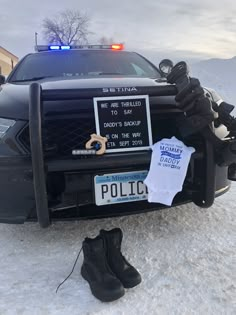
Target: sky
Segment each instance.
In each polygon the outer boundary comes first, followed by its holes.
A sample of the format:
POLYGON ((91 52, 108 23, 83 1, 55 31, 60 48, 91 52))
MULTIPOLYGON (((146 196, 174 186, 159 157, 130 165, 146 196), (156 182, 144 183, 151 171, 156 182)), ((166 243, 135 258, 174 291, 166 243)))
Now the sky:
POLYGON ((139 52, 152 60, 160 58, 189 59, 230 58, 236 55, 236 0, 215 1, 211 0, 200 0, 196 1, 184 0, 121 0, 117 1, 107 0, 69 0, 65 1, 57 0, 41 0, 37 2, 32 0, 15 0, 11 2, 7 0, 0 0, 0 46, 2 46, 21 58, 26 54, 34 50, 34 35, 37 31, 39 44, 46 44, 43 37, 42 22, 44 18, 53 16, 57 13, 66 9, 79 10, 86 13, 90 18, 90 31, 94 33, 88 38, 91 44, 96 44, 101 36, 111 37, 117 42, 124 42, 126 49, 139 52))

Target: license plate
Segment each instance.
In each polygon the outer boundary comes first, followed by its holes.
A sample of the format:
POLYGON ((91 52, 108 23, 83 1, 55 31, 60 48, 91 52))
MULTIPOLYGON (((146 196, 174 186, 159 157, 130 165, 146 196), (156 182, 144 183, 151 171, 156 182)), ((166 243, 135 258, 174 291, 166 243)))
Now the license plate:
POLYGON ((149 171, 137 171, 135 172, 114 173, 110 174, 98 175, 94 177, 95 197, 96 205, 100 206, 103 205, 107 205, 119 203, 139 201, 143 200, 147 200, 148 193, 146 185, 143 182, 147 175, 149 171))

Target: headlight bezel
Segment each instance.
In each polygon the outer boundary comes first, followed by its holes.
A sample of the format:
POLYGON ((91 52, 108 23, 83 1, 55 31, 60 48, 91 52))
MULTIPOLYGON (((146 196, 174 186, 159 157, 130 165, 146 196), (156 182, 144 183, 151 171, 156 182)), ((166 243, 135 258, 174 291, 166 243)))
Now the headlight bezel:
POLYGON ((15 125, 16 121, 16 120, 11 119, 7 118, 2 118, 1 116, 0 121, 0 140, 3 139, 3 138, 9 130, 11 128, 15 125))

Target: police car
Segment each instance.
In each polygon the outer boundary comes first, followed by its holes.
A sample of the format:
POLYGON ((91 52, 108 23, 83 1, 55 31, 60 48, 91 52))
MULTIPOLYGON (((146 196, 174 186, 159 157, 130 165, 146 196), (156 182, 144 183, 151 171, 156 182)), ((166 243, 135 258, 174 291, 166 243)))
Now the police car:
MULTIPOLYGON (((0 76, 0 222, 11 223, 22 223, 28 220, 37 220, 43 228, 48 226, 52 220, 101 217, 130 214, 163 208, 162 204, 147 202, 148 191, 143 183, 149 169, 151 154, 150 146, 163 138, 175 136, 181 141, 182 137, 177 121, 185 114, 176 105, 175 96, 177 92, 175 85, 166 83, 165 70, 169 71, 169 64, 164 62, 159 69, 144 57, 134 52, 124 51, 122 45, 117 45, 57 46, 37 46, 38 51, 24 57, 13 70, 6 80, 0 76)), ((172 206, 192 202, 201 207, 209 207, 214 203, 214 198, 228 190, 227 167, 218 167, 213 161, 213 148, 200 134, 194 134, 184 139, 185 144, 194 147, 196 151, 192 156, 182 192, 177 193, 172 206)))

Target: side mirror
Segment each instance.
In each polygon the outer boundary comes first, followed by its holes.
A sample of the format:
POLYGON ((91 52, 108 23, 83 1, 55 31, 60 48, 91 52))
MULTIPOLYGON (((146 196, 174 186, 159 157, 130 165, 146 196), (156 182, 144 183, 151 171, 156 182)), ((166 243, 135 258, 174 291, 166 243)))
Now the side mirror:
POLYGON ((160 63, 159 65, 159 69, 163 77, 167 77, 167 76, 171 71, 173 67, 173 62, 171 60, 167 59, 163 59, 160 63))
POLYGON ((4 84, 6 79, 4 78, 6 77, 0 74, 0 85, 4 84))

